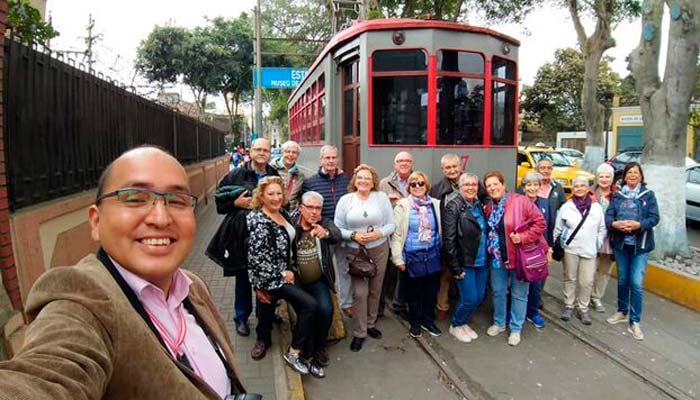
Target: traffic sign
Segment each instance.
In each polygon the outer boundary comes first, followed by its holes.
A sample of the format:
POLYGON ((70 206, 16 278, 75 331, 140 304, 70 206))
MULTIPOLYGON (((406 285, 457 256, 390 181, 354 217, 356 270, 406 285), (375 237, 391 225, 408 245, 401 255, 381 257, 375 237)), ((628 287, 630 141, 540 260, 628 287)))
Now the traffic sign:
MULTIPOLYGON (((279 89, 286 89, 295 88, 304 78, 306 74, 306 69, 284 68, 270 68, 261 68, 261 76, 262 88, 279 89)), ((254 87, 257 87, 257 77, 256 70, 253 68, 253 81, 254 87)))

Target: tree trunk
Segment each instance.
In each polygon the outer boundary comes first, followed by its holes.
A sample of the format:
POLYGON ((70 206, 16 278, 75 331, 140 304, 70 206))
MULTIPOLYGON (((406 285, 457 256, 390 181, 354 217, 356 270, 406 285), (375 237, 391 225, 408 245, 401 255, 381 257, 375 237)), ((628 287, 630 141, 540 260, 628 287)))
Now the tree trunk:
POLYGON ((590 171, 595 171, 598 165, 604 161, 604 134, 603 129, 604 107, 597 101, 597 81, 600 62, 605 51, 614 45, 610 27, 613 14, 613 7, 615 0, 596 0, 593 6, 596 23, 595 29, 592 35, 588 37, 581 22, 578 0, 565 0, 576 31, 578 44, 584 58, 584 80, 581 101, 582 113, 587 133, 585 154, 582 167, 590 171))
POLYGON ((659 259, 668 256, 689 256, 685 218, 685 176, 684 159, 686 151, 686 133, 689 120, 689 109, 692 92, 699 74, 698 59, 700 44, 700 3, 696 0, 682 0, 668 5, 671 13, 666 66, 663 81, 659 80, 658 65, 661 37, 661 25, 665 2, 661 0, 645 0, 643 4, 642 35, 638 46, 630 55, 630 69, 635 77, 644 124, 644 147, 642 159, 648 187, 654 191, 658 200, 661 221, 655 230, 656 248, 652 257, 659 259))

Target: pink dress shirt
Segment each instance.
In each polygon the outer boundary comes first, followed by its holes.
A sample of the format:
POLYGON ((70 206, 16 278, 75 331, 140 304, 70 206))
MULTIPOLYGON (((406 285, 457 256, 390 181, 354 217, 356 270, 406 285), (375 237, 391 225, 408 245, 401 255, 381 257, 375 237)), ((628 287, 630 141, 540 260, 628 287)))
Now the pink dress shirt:
MULTIPOLYGON (((173 343, 179 334, 180 308, 184 313, 187 329, 182 348, 195 373, 200 377, 220 395, 222 399, 231 392, 231 383, 223 364, 211 342, 192 314, 184 306, 183 301, 188 295, 191 281, 184 272, 178 269, 174 275, 170 289, 170 293, 167 299, 161 289, 122 267, 115 261, 111 259, 117 270, 125 280, 146 309, 155 316, 168 333, 173 343)), ((169 347, 172 356, 177 357, 169 347)))

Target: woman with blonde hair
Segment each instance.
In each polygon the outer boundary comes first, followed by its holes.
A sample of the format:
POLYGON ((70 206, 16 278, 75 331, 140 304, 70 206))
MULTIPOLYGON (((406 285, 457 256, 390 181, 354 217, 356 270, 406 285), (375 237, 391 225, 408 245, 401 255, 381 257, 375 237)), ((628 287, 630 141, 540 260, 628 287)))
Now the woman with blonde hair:
POLYGON ((435 323, 435 309, 441 269, 440 202, 428 195, 430 188, 429 180, 423 172, 417 171, 410 174, 407 180, 409 195, 405 198, 398 200, 394 209, 394 221, 397 227, 391 238, 392 263, 403 272, 407 272, 406 280, 409 311, 410 333, 411 337, 420 337, 422 328, 433 336, 440 336, 441 332, 435 323))
POLYGON ((354 171, 348 189, 349 193, 340 198, 336 207, 334 223, 341 231, 345 246, 348 250, 349 268, 353 289, 353 339, 350 347, 352 351, 360 351, 367 335, 378 340, 382 335, 376 324, 380 296, 389 255, 388 239, 395 229, 392 206, 387 195, 379 190, 379 181, 375 168, 361 163, 354 171))
POLYGON ((284 207, 286 200, 282 177, 272 176, 261 179, 253 194, 252 205, 254 209, 246 217, 248 231, 250 232, 248 254, 248 272, 250 281, 260 302, 258 312, 257 340, 254 348, 260 346, 269 347, 271 343, 271 335, 275 304, 278 299, 284 299, 292 306, 297 316, 297 323, 294 330, 291 345, 283 357, 290 367, 301 374, 311 374, 315 377, 321 378, 325 376, 323 369, 314 358, 314 332, 318 304, 314 297, 295 284, 294 260, 291 249, 296 236, 296 230, 284 207))

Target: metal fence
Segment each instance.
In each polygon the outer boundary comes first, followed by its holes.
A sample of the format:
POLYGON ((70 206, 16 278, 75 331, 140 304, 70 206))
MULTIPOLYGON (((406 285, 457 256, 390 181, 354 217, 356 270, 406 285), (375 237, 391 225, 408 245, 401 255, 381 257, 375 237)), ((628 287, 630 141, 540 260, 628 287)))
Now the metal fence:
POLYGON ((147 143, 161 146, 171 152, 185 165, 225 154, 224 132, 130 92, 115 82, 87 72, 71 60, 67 63, 45 51, 11 40, 6 40, 4 64, 5 145, 4 149, 9 185, 10 209, 14 210, 34 204, 96 187, 101 172, 113 159, 129 148, 147 143))

